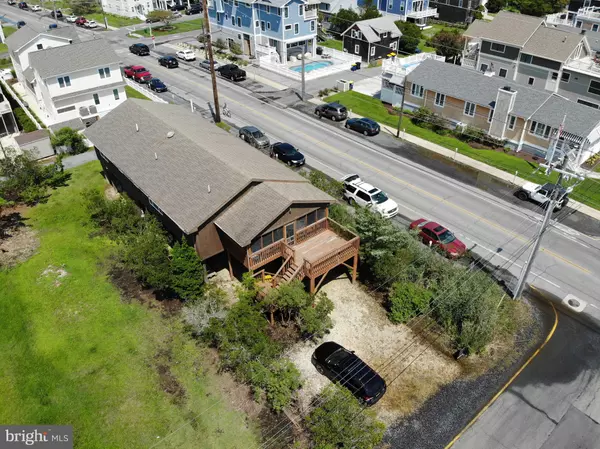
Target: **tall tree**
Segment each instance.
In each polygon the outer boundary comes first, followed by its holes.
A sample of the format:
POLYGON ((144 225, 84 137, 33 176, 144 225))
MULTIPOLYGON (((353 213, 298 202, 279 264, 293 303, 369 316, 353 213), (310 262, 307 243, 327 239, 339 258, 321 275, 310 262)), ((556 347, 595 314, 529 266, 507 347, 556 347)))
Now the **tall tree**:
POLYGON ((436 53, 447 58, 455 58, 460 55, 464 47, 464 39, 459 32, 455 31, 443 30, 434 35, 429 44, 436 49, 436 53))
POLYGON ((402 36, 399 42, 399 48, 398 50, 402 53, 415 53, 422 38, 422 33, 420 29, 416 24, 408 22, 398 21, 395 23, 401 32, 402 36))
POLYGON ((332 15, 330 22, 333 28, 331 31, 339 33, 343 32, 355 22, 360 20, 360 17, 358 13, 351 9, 347 9, 341 8, 337 14, 332 15))
POLYGON ((366 20, 381 17, 381 15, 374 0, 365 0, 361 8, 361 20, 366 20))

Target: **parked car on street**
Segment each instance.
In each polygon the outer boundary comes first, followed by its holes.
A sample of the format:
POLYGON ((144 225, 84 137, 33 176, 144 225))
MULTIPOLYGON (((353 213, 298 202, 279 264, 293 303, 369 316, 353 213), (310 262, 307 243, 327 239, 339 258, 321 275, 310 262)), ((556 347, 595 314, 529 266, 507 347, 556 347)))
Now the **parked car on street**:
POLYGON ((54 10, 50 12, 50 16, 54 18, 59 19, 63 18, 63 13, 59 10, 54 11, 54 10))
POLYGON ((26 22, 24 21, 18 21, 17 24, 17 28, 19 28, 19 29, 26 25, 26 22))
MULTIPOLYGON (((549 206, 553 193, 557 187, 555 184, 549 183, 542 185, 531 183, 525 183, 515 194, 520 200, 527 201, 532 201, 545 208, 549 206)), ((556 204, 554 208, 555 212, 560 210, 567 205, 569 200, 568 195, 569 192, 565 189, 561 187, 557 193, 556 191, 556 200, 561 199, 556 204)))
POLYGON ((173 11, 172 13, 172 17, 175 18, 181 18, 182 16, 182 14, 178 11, 173 11))
POLYGON ((98 25, 96 21, 94 20, 88 20, 84 25, 85 29, 86 28, 92 29, 98 27, 98 25))
POLYGON ((80 16, 74 21, 75 25, 80 26, 84 26, 87 21, 86 17, 80 16))
POLYGON ((170 7, 171 12, 172 11, 181 11, 186 9, 186 6, 182 4, 177 4, 170 7))
POLYGON ((165 92, 169 89, 167 87, 160 79, 156 78, 152 78, 148 84, 151 90, 155 91, 156 92, 165 92))
POLYGON ((366 118, 351 118, 346 121, 345 127, 363 134, 366 136, 371 136, 379 134, 380 130, 380 125, 372 119, 366 118))
POLYGON ((202 6, 200 3, 195 3, 197 4, 192 4, 189 9, 186 10, 186 14, 189 15, 199 14, 203 11, 202 6))
POLYGON ((334 121, 342 121, 346 119, 348 115, 346 107, 338 103, 329 103, 327 104, 318 105, 315 109, 315 113, 319 118, 324 117, 329 118, 334 121))
POLYGON ((69 23, 75 23, 77 19, 77 16, 73 15, 68 15, 70 16, 65 17, 65 20, 69 23))
POLYGON ((178 61, 174 56, 170 55, 166 55, 159 58, 158 61, 160 65, 169 68, 177 68, 179 63, 178 62, 178 61))
POLYGON ((269 147, 270 143, 268 137, 264 133, 254 126, 246 126, 239 129, 239 137, 248 143, 255 147, 260 149, 269 147))
POLYGON ((345 387, 360 401, 367 406, 371 406, 375 404, 382 398, 386 391, 386 384, 383 378, 352 351, 347 350, 342 346, 335 342, 330 341, 322 344, 316 348, 310 360, 319 373, 323 374, 332 381, 337 383, 345 387))
POLYGON ((150 73, 145 67, 137 65, 132 66, 128 66, 124 67, 124 73, 125 77, 132 79, 140 83, 145 83, 151 80, 152 76, 150 73))
POLYGON ((453 233, 439 223, 420 218, 410 224, 409 228, 412 230, 419 230, 419 238, 427 245, 436 247, 440 249, 450 258, 457 258, 463 256, 466 252, 467 249, 465 244, 457 238, 455 237, 453 233))
POLYGON ((16 5, 16 0, 7 0, 8 5, 16 5))
POLYGON ((26 2, 19 2, 18 5, 19 8, 24 10, 28 9, 28 6, 26 2))
POLYGON ((275 158, 291 166, 300 166, 305 164, 305 159, 304 155, 300 152, 292 145, 288 143, 277 142, 271 146, 271 152, 270 154, 272 158, 275 158))
POLYGON ((34 12, 38 12, 42 11, 42 9, 40 5, 32 5, 31 7, 31 11, 34 12))
POLYGON ((372 208, 376 212, 380 214, 383 218, 391 218, 398 214, 398 204, 387 196, 383 191, 365 182, 356 174, 351 174, 342 178, 344 190, 343 196, 351 205, 355 204, 364 207, 372 208))
POLYGON ((180 50, 176 52, 176 56, 180 59, 187 61, 193 61, 196 59, 196 55, 194 51, 190 49, 186 49, 184 50, 180 50))
POLYGON ((238 67, 236 64, 227 64, 219 67, 215 69, 222 77, 229 79, 233 81, 241 81, 246 79, 246 72, 238 67))
MULTIPOLYGON (((206 70, 210 70, 210 61, 207 59, 203 60, 202 60, 199 65, 200 67, 206 69, 206 70)), ((220 64, 216 61, 214 61, 214 67, 216 71, 220 66, 220 64)))
POLYGON ((147 23, 155 23, 160 22, 160 19, 156 17, 149 17, 144 21, 147 23))
POLYGON ((138 43, 131 45, 129 48, 130 52, 139 56, 146 56, 150 54, 150 51, 148 46, 142 43, 138 43))

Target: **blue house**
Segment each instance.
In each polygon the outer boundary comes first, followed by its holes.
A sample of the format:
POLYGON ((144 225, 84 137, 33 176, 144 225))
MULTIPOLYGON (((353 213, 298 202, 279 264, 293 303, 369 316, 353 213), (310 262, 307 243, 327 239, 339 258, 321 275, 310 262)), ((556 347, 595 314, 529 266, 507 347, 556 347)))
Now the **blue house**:
MULTIPOLYGON (((432 17, 438 17, 437 8, 429 8, 429 0, 371 0, 377 4, 378 9, 382 15, 390 15, 396 20, 412 22, 423 28, 426 24, 427 18, 432 17)), ((358 6, 364 6, 367 0, 358 0, 358 6)))
POLYGON ((250 0, 246 2, 235 0, 210 0, 208 12, 211 25, 211 33, 213 41, 220 38, 230 42, 234 41, 239 43, 245 54, 261 57, 268 55, 283 63, 303 52, 309 52, 314 56, 316 50, 317 18, 319 2, 312 0, 250 0))

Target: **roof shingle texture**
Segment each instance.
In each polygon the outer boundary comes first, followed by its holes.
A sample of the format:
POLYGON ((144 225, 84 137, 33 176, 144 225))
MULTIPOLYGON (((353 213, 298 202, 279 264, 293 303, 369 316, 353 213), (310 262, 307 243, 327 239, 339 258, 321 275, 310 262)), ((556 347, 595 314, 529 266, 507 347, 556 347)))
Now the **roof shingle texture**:
POLYGON ((383 32, 390 32, 392 37, 400 37, 402 34, 390 16, 382 16, 382 17, 359 21, 355 22, 355 23, 361 31, 365 39, 370 42, 377 42, 381 40, 379 34, 383 32))
POLYGON ((6 43, 10 50, 13 52, 19 49, 40 34, 43 34, 51 36, 58 36, 63 38, 70 39, 74 42, 79 42, 80 39, 73 26, 60 27, 53 29, 44 28, 36 24, 27 24, 19 29, 11 35, 6 38, 6 43))
POLYGON ((562 62, 566 61, 583 39, 583 35, 564 31, 555 28, 539 27, 527 42, 523 48, 523 52, 548 59, 562 62))
POLYGON ((518 14, 505 11, 500 11, 491 22, 484 22, 480 20, 475 20, 463 34, 468 37, 489 39, 489 40, 522 47, 542 23, 543 19, 536 17, 518 14))
POLYGON ((498 77, 487 77, 478 71, 439 61, 427 60, 422 63, 407 76, 407 80, 423 86, 427 90, 443 93, 449 96, 484 106, 488 106, 496 100, 498 89, 507 86, 517 92, 512 114, 526 119, 531 117, 543 123, 558 128, 566 113, 565 131, 584 137, 600 123, 600 111, 573 102, 548 92, 536 90, 498 77))
POLYGON ((30 65, 37 70, 42 79, 57 75, 66 74, 90 68, 119 63, 120 59, 112 48, 108 41, 104 39, 96 39, 37 51, 29 54, 30 65))
MULTIPOLYGON (((288 184, 297 188, 298 193, 294 201, 323 201, 323 193, 309 184, 304 178, 228 133, 205 121, 182 106, 160 104, 145 100, 128 99, 84 132, 97 149, 122 172, 186 233, 194 233, 203 224, 224 211, 226 206, 244 191, 249 189, 232 208, 236 212, 220 217, 220 222, 236 241, 244 241, 267 220, 274 221, 280 214, 284 202, 279 196, 286 198, 291 205, 291 195, 279 184, 288 184), (278 191, 269 194, 268 199, 276 199, 272 202, 253 192, 258 186, 262 192, 266 192, 263 181, 277 181, 270 186, 278 191), (249 227, 246 232, 237 231, 244 226, 249 227), (166 137, 170 130, 175 134, 171 137, 166 137), (249 193, 252 200, 244 199, 249 193)), ((327 196, 325 201, 332 202, 332 198, 327 196)))

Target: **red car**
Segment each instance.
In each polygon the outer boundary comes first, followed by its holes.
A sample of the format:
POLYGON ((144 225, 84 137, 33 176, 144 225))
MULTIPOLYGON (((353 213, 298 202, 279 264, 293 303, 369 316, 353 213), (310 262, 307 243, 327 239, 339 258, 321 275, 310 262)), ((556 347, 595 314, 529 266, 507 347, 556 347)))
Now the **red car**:
POLYGON ((124 67, 124 75, 128 78, 133 78, 136 82, 141 83, 145 83, 149 82, 152 78, 152 76, 149 71, 142 66, 128 66, 124 67))
POLYGON ((443 226, 437 223, 422 218, 415 221, 410 224, 410 229, 419 229, 419 236, 426 245, 438 247, 445 252, 448 257, 453 258, 457 258, 463 256, 466 252, 466 245, 455 237, 453 233, 443 226))
POLYGON ((87 19, 85 17, 81 16, 75 20, 75 25, 80 26, 84 26, 87 21, 87 19))

